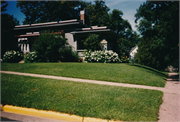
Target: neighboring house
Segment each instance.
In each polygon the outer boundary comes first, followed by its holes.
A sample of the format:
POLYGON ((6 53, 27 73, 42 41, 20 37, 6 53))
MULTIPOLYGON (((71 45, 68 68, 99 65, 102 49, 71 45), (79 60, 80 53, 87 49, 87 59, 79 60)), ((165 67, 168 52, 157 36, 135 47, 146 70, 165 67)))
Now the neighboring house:
POLYGON ((103 46, 105 50, 111 50, 112 48, 112 40, 116 40, 114 39, 118 37, 118 35, 109 29, 105 26, 104 27, 90 26, 86 25, 86 21, 87 21, 86 17, 85 10, 81 10, 83 11, 80 11, 80 19, 82 20, 78 20, 76 19, 63 21, 53 22, 42 23, 25 25, 17 26, 16 25, 14 29, 15 33, 15 37, 16 37, 18 42, 18 46, 21 47, 21 51, 22 51, 25 53, 30 52, 34 50, 34 44, 35 38, 39 36, 43 31, 44 30, 53 30, 56 35, 59 32, 64 32, 65 36, 66 37, 69 44, 70 45, 73 47, 73 51, 74 51, 78 52, 79 56, 82 56, 83 58, 83 53, 82 53, 84 50, 83 44, 81 41, 81 40, 85 40, 89 35, 91 33, 99 34, 103 41, 102 42, 105 46, 103 46), (103 43, 108 43, 106 44, 103 43))
POLYGON ((135 59, 134 58, 135 54, 137 53, 138 47, 137 45, 131 49, 129 55, 129 60, 135 59))

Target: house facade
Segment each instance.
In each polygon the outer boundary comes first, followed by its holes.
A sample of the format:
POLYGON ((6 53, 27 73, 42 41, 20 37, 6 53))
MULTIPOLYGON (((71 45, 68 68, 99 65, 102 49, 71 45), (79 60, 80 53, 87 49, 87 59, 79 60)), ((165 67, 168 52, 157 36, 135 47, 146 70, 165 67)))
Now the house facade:
POLYGON ((129 55, 129 60, 130 60, 134 59, 136 52, 137 54, 138 46, 137 45, 131 49, 129 55))
POLYGON ((84 49, 81 39, 82 40, 86 39, 89 35, 90 33, 99 34, 102 39, 102 44, 104 49, 106 50, 110 50, 114 47, 112 46, 114 39, 118 37, 118 35, 109 29, 105 26, 104 27, 92 26, 86 25, 86 17, 85 10, 81 10, 83 11, 80 11, 80 20, 76 19, 63 21, 54 22, 50 22, 34 24, 23 25, 19 26, 15 26, 14 30, 15 32, 15 38, 17 39, 18 43, 18 45, 24 53, 24 54, 29 52, 34 51, 34 42, 37 37, 42 34, 43 30, 53 30, 54 32, 54 34, 58 34, 58 32, 63 32, 70 46, 71 45, 73 49, 73 51, 79 52, 78 53, 81 58, 82 57, 84 56, 82 52, 86 49, 84 49))

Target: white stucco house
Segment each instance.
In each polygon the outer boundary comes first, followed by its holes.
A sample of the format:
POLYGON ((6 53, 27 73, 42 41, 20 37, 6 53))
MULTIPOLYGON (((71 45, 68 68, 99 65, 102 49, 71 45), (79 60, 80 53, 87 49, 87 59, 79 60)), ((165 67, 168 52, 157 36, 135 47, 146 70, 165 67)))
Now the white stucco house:
POLYGON ((17 39, 18 43, 18 45, 24 53, 30 52, 34 50, 33 45, 36 37, 38 37, 41 33, 42 35, 43 30, 53 30, 55 34, 56 34, 63 31, 65 33, 65 37, 66 37, 69 44, 70 45, 73 47, 73 51, 79 52, 78 53, 80 57, 83 57, 83 53, 81 53, 85 50, 81 41, 82 40, 86 39, 90 33, 94 33, 100 35, 100 36, 102 39, 102 43, 105 50, 111 50, 112 48, 112 42, 118 35, 106 27, 107 26, 102 27, 94 26, 90 26, 86 24, 86 17, 85 10, 81 10, 83 11, 80 11, 80 20, 76 19, 63 21, 54 22, 50 22, 34 24, 29 24, 25 25, 15 26, 14 30, 15 32, 15 38, 17 39))
POLYGON ((137 53, 138 47, 137 45, 131 49, 129 55, 129 60, 135 59, 134 58, 135 54, 137 53))

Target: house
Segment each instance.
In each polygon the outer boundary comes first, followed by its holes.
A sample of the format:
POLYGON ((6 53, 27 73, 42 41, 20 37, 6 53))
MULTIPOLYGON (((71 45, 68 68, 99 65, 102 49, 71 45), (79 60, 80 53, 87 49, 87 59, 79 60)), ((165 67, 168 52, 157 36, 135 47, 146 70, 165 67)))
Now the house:
POLYGON ((136 52, 137 54, 138 46, 137 45, 131 49, 129 53, 129 60, 132 61, 130 60, 134 59, 136 52))
POLYGON ((69 44, 70 45, 73 47, 73 51, 79 52, 78 53, 80 57, 83 57, 84 56, 82 52, 85 50, 81 41, 82 40, 86 39, 89 35, 90 33, 99 34, 103 41, 102 42, 102 43, 105 50, 111 50, 112 48, 113 43, 112 43, 115 38, 118 38, 118 35, 106 27, 107 26, 102 27, 94 26, 90 26, 86 24, 87 18, 87 14, 86 16, 85 10, 81 10, 83 11, 80 11, 80 20, 76 19, 63 21, 53 22, 40 23, 36 24, 31 24, 25 25, 15 26, 14 30, 15 32, 15 38, 17 38, 18 44, 18 45, 24 53, 30 52, 34 50, 33 43, 34 45, 35 38, 42 34, 43 30, 53 30, 56 35, 59 32, 64 32, 65 36, 66 37, 69 44), (106 43, 108 44, 103 44, 106 43))

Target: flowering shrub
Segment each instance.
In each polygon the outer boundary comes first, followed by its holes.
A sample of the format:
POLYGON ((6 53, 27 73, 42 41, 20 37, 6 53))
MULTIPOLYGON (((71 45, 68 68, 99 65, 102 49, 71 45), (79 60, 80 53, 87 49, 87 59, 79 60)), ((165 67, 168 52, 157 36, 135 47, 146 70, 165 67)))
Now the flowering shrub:
POLYGON ((95 52, 90 51, 86 52, 85 55, 85 61, 90 62, 96 62, 111 63, 120 62, 122 61, 118 58, 118 54, 110 50, 111 51, 93 51, 95 52))
POLYGON ((11 50, 4 53, 6 54, 3 55, 3 59, 1 59, 2 62, 15 63, 16 63, 22 60, 23 58, 23 54, 22 53, 18 51, 11 50))
POLYGON ((24 59, 25 63, 37 62, 37 52, 33 51, 35 52, 30 52, 25 55, 24 59))

